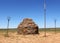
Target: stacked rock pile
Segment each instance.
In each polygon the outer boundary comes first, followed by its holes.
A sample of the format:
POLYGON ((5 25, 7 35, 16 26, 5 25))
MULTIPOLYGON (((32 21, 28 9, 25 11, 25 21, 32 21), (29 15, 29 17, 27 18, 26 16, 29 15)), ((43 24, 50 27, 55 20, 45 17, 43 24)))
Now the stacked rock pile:
POLYGON ((24 18, 26 19, 22 19, 24 20, 19 24, 17 29, 18 31, 17 30, 18 34, 38 34, 38 26, 34 23, 32 19, 28 18, 24 18))

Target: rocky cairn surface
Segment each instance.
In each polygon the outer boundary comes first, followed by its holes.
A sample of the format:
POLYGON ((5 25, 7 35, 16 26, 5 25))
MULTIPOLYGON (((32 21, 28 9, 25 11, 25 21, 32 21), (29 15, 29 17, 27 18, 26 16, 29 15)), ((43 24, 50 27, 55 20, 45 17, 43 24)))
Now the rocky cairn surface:
POLYGON ((23 19, 23 20, 18 26, 17 30, 18 34, 38 34, 38 26, 34 23, 32 19, 28 18, 27 18, 23 19))

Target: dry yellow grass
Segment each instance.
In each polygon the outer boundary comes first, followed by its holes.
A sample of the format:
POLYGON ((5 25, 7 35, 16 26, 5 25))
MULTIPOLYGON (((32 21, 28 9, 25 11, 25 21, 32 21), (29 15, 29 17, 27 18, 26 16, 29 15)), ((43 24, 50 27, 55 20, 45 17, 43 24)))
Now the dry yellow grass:
POLYGON ((42 37, 44 36, 44 32, 42 32, 38 35, 18 35, 15 33, 13 33, 9 32, 9 37, 5 37, 4 34, 6 33, 0 33, 0 43, 60 43, 60 33, 58 33, 55 35, 54 33, 50 32, 47 33, 47 37, 42 37))

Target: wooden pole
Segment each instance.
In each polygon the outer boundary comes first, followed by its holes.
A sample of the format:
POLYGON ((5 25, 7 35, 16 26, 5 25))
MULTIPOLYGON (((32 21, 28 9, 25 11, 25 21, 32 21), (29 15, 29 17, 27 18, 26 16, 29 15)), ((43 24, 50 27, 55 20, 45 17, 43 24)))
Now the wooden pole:
POLYGON ((10 17, 8 17, 7 20, 8 20, 7 27, 7 34, 6 34, 8 38, 10 36, 8 35, 9 25, 10 17))

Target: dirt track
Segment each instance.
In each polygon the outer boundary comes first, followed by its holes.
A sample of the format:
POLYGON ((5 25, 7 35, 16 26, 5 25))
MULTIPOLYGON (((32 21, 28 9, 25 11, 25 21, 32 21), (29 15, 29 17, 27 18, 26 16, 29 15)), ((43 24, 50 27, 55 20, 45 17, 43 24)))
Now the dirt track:
POLYGON ((52 32, 48 33, 47 32, 47 37, 44 37, 44 33, 42 32, 38 35, 18 35, 15 33, 8 33, 10 34, 9 37, 4 37, 4 34, 0 33, 0 43, 60 43, 60 33, 57 33, 56 35, 53 33, 52 32))

